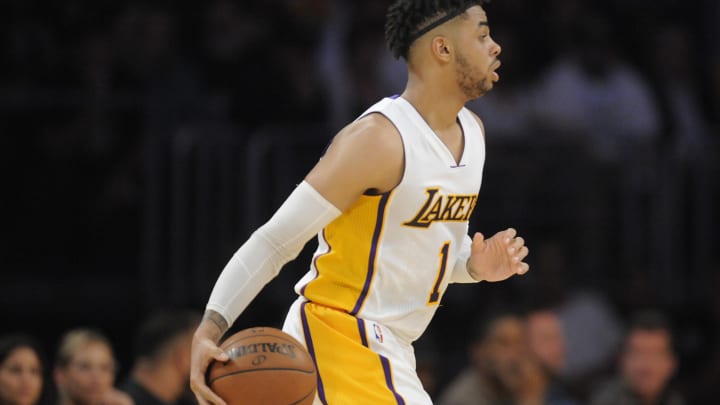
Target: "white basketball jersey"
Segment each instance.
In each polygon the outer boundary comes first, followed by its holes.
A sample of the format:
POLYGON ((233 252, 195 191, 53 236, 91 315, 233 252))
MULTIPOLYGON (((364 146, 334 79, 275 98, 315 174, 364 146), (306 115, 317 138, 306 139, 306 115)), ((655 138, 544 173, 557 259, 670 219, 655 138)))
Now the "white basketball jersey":
POLYGON ((481 183, 485 154, 483 134, 478 122, 465 107, 457 115, 464 134, 464 149, 459 162, 410 103, 401 97, 383 99, 359 117, 378 112, 393 122, 401 137, 404 147, 404 173, 401 182, 391 191, 378 195, 363 195, 356 203, 323 229, 318 236, 319 244, 309 271, 296 285, 296 291, 309 301, 344 311, 359 318, 374 321, 391 329, 395 335, 408 342, 416 340, 428 325, 448 284, 464 239, 467 246, 468 221, 476 203, 481 183))

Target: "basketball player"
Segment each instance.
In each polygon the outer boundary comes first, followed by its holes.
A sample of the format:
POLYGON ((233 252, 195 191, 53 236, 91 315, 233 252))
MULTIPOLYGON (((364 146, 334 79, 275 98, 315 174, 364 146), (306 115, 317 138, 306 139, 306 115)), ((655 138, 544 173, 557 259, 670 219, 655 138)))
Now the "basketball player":
POLYGON ((228 262, 211 293, 205 316, 193 339, 191 385, 200 403, 225 404, 204 383, 204 372, 213 358, 224 362, 228 357, 216 346, 219 339, 246 306, 287 261, 294 259, 309 238, 317 235, 319 245, 308 273, 295 285, 299 297, 289 310, 283 330, 305 343, 318 369, 317 404, 431 404, 416 374, 412 344, 427 327, 449 283, 503 280, 515 274, 524 274, 530 268, 523 260, 529 252, 512 228, 485 239, 480 232, 468 237, 468 221, 475 205, 481 183, 485 155, 483 123, 463 104, 490 91, 498 78, 500 46, 492 40, 483 1, 451 0, 398 0, 388 10, 385 38, 394 54, 407 60, 409 75, 407 86, 401 96, 383 99, 338 133, 323 157, 267 223, 258 229, 228 262))

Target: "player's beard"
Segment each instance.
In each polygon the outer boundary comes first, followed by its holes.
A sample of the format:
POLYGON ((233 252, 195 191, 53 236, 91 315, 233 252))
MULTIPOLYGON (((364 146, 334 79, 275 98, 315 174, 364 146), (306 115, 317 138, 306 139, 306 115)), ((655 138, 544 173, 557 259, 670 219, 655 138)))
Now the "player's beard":
POLYGON ((493 86, 492 82, 488 80, 488 75, 481 72, 477 69, 472 67, 462 53, 458 52, 456 55, 456 78, 458 85, 466 97, 470 100, 478 98, 482 96, 491 90, 493 86))

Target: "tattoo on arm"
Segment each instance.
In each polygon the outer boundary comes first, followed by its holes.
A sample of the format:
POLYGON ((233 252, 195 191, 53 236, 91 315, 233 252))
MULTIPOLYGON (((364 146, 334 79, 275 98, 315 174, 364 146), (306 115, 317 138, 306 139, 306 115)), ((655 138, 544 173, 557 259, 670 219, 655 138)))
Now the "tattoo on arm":
POLYGON ((217 328, 217 333, 212 336, 217 342, 222 336, 229 328, 228 324, 224 317, 217 312, 212 310, 207 310, 203 316, 203 322, 209 321, 214 324, 217 328))

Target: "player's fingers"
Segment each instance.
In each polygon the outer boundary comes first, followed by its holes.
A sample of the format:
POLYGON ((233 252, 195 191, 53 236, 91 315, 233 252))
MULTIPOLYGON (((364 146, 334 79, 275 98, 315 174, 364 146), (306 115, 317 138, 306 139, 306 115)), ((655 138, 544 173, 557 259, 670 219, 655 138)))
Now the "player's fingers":
POLYGON ((517 234, 516 230, 513 228, 509 228, 505 231, 504 238, 504 239, 506 243, 510 243, 511 241, 517 234))
POLYGON ((200 405, 208 405, 212 404, 217 405, 226 405, 226 403, 218 396, 205 384, 204 379, 195 377, 191 379, 191 388, 197 398, 200 405))
POLYGON ((477 232, 473 235, 472 243, 473 247, 480 249, 483 249, 485 244, 484 237, 483 233, 477 232))
POLYGON ((229 359, 228 355, 212 341, 209 339, 204 339, 199 342, 200 350, 198 350, 199 357, 199 361, 203 366, 203 372, 205 368, 206 369, 212 359, 222 362, 227 362, 229 359))
POLYGON ((514 258, 517 262, 521 262, 528 254, 529 253, 529 249, 525 246, 522 246, 518 251, 514 258))
POLYGON ((200 389, 205 392, 205 395, 212 404, 217 405, 226 405, 225 401, 223 400, 216 394, 206 386, 204 386, 200 389))
POLYGON ((521 237, 515 237, 511 242, 509 248, 508 246, 508 251, 510 254, 515 255, 524 245, 525 240, 521 237))
POLYGON ((211 403, 200 395, 196 393, 195 392, 195 397, 198 404, 199 405, 211 405, 211 403))
POLYGON ((195 397, 198 404, 199 405, 210 405, 205 399, 196 394, 195 397))
POLYGON ((211 354, 214 359, 221 362, 226 362, 230 359, 227 353, 218 347, 216 347, 212 349, 211 354))
POLYGON ((206 348, 205 353, 208 355, 202 355, 203 359, 198 362, 200 366, 199 368, 192 367, 190 375, 190 388, 198 399, 198 401, 201 405, 204 403, 208 405, 213 404, 219 404, 221 403, 216 401, 222 401, 215 393, 210 390, 205 381, 205 373, 211 361, 213 352, 211 344, 205 344, 206 348))
POLYGON ((205 398, 200 394, 197 381, 196 373, 193 371, 191 371, 190 380, 190 388, 196 398, 199 405, 207 405, 209 404, 205 398))
POLYGON ((521 262, 517 267, 517 274, 522 275, 528 272, 529 270, 529 266, 527 263, 523 262, 521 262))

